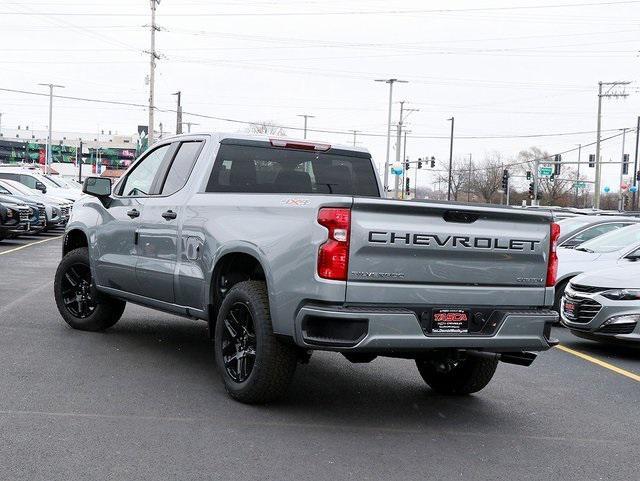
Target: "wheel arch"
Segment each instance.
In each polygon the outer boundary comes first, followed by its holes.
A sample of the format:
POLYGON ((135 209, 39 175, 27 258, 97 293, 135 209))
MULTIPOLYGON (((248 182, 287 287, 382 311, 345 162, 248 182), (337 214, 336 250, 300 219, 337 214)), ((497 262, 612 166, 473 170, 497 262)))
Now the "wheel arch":
POLYGON ((272 298, 268 288, 272 283, 271 272, 261 252, 253 245, 237 245, 237 246, 219 250, 210 275, 206 296, 210 320, 214 321, 219 306, 224 298, 225 293, 237 283, 247 280, 259 280, 266 283, 269 298, 272 298))
POLYGON ((83 230, 78 228, 74 228, 65 233, 63 241, 63 250, 62 255, 64 256, 73 250, 78 248, 85 247, 89 248, 88 236, 83 230))

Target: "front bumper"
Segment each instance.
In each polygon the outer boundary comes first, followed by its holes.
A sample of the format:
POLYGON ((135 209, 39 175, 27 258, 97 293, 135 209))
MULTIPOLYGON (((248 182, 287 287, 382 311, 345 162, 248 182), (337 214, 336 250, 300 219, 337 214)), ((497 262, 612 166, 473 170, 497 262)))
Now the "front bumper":
POLYGON ((306 305, 299 310, 295 323, 295 340, 298 345, 307 349, 330 350, 349 352, 370 352, 383 354, 393 352, 417 353, 434 349, 470 349, 494 352, 543 351, 558 343, 550 338, 551 326, 558 318, 558 314, 554 311, 543 309, 505 310, 492 333, 488 334, 471 333, 467 334, 429 334, 424 332, 415 310, 399 308, 363 307, 349 307, 314 305, 306 305))
POLYGON ((640 319, 636 322, 631 321, 625 322, 614 322, 623 320, 621 316, 640 316, 640 305, 634 301, 614 301, 597 294, 580 294, 572 293, 573 298, 589 299, 596 302, 600 305, 599 310, 588 322, 577 322, 567 317, 565 310, 566 295, 562 300, 560 306, 561 324, 580 337, 597 340, 618 340, 640 342, 640 319))

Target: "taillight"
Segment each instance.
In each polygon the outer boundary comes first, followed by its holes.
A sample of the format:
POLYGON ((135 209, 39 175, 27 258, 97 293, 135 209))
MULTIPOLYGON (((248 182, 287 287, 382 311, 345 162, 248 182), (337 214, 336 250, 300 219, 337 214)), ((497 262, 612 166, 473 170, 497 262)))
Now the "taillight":
POLYGON ((546 286, 551 287, 555 286, 556 282, 558 266, 557 248, 557 244, 560 233, 560 226, 556 223, 552 223, 550 227, 550 238, 549 259, 547 269, 546 286))
POLYGON ((320 246, 318 253, 318 258, 317 269, 319 277, 327 279, 346 281, 348 270, 349 244, 351 213, 350 209, 344 208, 321 208, 318 213, 317 222, 328 229, 328 240, 320 246))

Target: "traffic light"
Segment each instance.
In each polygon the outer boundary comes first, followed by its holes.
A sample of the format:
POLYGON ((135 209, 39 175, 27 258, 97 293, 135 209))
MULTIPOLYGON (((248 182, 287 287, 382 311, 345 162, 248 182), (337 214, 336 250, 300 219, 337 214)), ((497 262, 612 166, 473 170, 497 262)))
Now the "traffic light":
POLYGON ((405 170, 409 170, 410 168, 410 164, 407 160, 405 163, 405 170))
POLYGON ((561 169, 561 164, 562 158, 560 154, 556 154, 554 160, 554 174, 556 175, 560 175, 561 169))
POLYGON ((408 177, 406 177, 406 181, 405 190, 407 195, 411 194, 410 193, 410 178, 408 177))
POLYGON ((591 168, 595 167, 595 154, 590 154, 589 157, 589 167, 591 168))
POLYGON ((530 198, 533 198, 534 194, 534 184, 532 181, 529 185, 529 194, 530 198))
POLYGON ((549 178, 549 180, 550 182, 554 182, 555 178, 555 173, 552 173, 549 178))
POLYGON ((639 182, 640 182, 640 169, 636 174, 636 181, 639 182))
POLYGON ((629 154, 625 154, 623 155, 622 174, 624 175, 628 175, 629 167, 629 154))
POLYGON ((418 159, 417 166, 418 169, 422 169, 422 160, 420 159, 418 159))
POLYGON ((628 210, 629 206, 629 198, 626 194, 624 197, 623 195, 623 210, 628 210))
POLYGON ((509 173, 507 169, 503 170, 502 183, 502 188, 505 192, 508 188, 509 176, 509 173))
POLYGON ((430 164, 431 168, 434 168, 435 166, 435 157, 432 156, 430 160, 430 164))
POLYGON ((531 180, 532 174, 532 172, 531 171, 527 171, 526 174, 526 178, 527 180, 531 180))

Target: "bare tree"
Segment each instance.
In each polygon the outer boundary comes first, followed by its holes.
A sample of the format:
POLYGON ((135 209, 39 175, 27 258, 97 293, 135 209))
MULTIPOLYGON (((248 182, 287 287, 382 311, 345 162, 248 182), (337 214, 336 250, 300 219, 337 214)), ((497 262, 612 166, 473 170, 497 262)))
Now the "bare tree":
MULTIPOLYGON (((544 200, 552 205, 570 203, 570 196, 576 176, 573 168, 566 166, 562 168, 561 176, 545 177, 539 177, 538 188, 544 200)), ((553 156, 546 151, 534 146, 526 150, 522 150, 518 155, 518 161, 521 162, 521 170, 525 172, 528 171, 534 173, 537 159, 540 166, 553 161, 553 156)), ((553 166, 554 164, 548 164, 553 166)))
MULTIPOLYGON (((457 201, 459 196, 462 192, 466 192, 468 179, 469 167, 467 162, 459 158, 454 159, 451 171, 452 172, 451 179, 451 199, 457 201)), ((446 169, 438 175, 437 182, 441 182, 445 184, 445 189, 447 188, 449 180, 449 170, 448 163, 446 169)))
POLYGON ((251 134, 262 134, 284 136, 286 135, 286 130, 272 121, 268 120, 266 121, 262 121, 252 122, 247 128, 247 132, 251 134))
POLYGON ((480 165, 474 167, 471 178, 471 189, 486 202, 490 203, 497 192, 501 189, 504 166, 504 162, 499 152, 493 152, 485 157, 484 162, 480 165))

